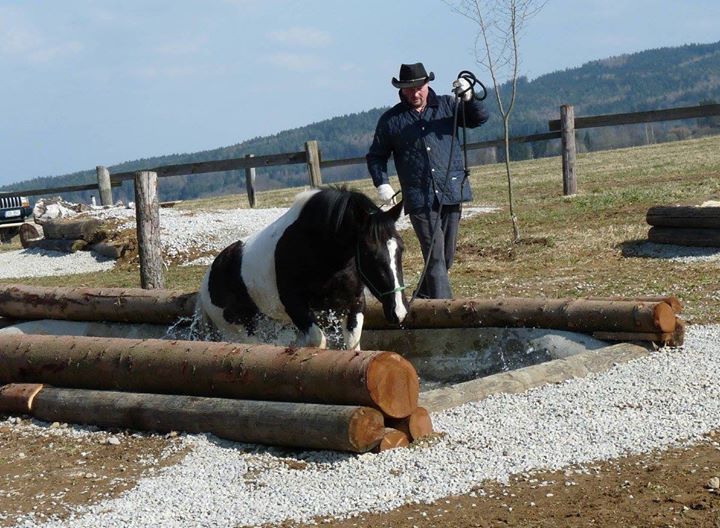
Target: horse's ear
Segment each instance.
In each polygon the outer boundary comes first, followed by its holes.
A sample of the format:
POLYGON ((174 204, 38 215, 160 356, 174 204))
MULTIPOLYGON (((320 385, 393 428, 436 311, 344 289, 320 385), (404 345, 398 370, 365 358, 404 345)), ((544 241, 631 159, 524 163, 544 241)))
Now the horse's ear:
POLYGON ((403 200, 400 200, 399 202, 386 212, 386 214, 390 216, 396 222, 397 222, 402 212, 403 208, 403 200))

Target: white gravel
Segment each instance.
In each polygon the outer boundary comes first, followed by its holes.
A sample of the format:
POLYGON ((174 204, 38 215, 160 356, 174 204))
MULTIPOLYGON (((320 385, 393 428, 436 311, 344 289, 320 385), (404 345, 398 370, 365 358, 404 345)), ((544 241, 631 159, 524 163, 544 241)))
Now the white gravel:
POLYGON ((433 415, 435 427, 447 434, 428 447, 357 456, 326 452, 297 452, 235 444, 204 436, 188 436, 183 440, 193 449, 183 462, 160 472, 118 498, 80 509, 71 520, 38 524, 27 518, 18 526, 111 527, 118 526, 227 527, 338 516, 345 517, 366 511, 385 511, 411 502, 428 502, 453 494, 466 493, 485 480, 506 482, 509 476, 539 469, 555 469, 690 443, 708 432, 720 428, 720 392, 716 389, 720 373, 720 325, 689 327, 684 348, 656 352, 647 357, 614 367, 606 373, 546 386, 517 395, 500 395, 433 415), (307 462, 305 469, 290 469, 287 460, 307 462))

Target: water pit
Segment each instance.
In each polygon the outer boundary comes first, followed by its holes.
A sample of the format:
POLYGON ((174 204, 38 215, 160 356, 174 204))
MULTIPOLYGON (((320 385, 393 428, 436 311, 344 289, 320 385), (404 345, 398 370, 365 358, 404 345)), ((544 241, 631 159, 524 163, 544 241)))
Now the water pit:
MULTIPOLYGON (((412 363, 422 381, 421 403, 432 411, 480 399, 492 393, 524 390, 530 387, 581 376, 607 369, 613 364, 646 354, 656 345, 681 343, 685 326, 676 314, 683 308, 675 297, 647 297, 634 299, 606 298, 566 299, 527 298, 416 300, 401 330, 387 325, 378 304, 369 304, 365 314, 365 327, 361 342, 364 350, 382 350, 397 352, 412 363)), ((44 288, 10 284, 0 290, 0 316, 19 322, 0 331, 7 333, 16 333, 107 337, 188 339, 187 331, 195 303, 194 293, 165 290, 66 288, 44 288), (186 323, 175 326, 169 333, 168 327, 179 320, 186 323)), ((277 344, 285 346, 292 341, 293 332, 269 332, 278 339, 277 344)), ((332 348, 333 332, 328 332, 332 348)))

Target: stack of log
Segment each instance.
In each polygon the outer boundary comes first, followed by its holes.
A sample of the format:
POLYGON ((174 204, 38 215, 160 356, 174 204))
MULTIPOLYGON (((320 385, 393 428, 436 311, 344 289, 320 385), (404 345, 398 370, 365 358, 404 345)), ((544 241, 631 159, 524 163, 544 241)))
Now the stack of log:
POLYGON ((343 351, 308 348, 292 349, 267 345, 247 345, 231 343, 30 335, 9 335, 0 340, 0 404, 0 412, 29 414, 43 420, 166 432, 173 431, 204 432, 237 441, 294 447, 364 452, 403 446, 433 431, 430 416, 424 408, 418 407, 419 383, 414 367, 397 353, 380 351, 343 351))
POLYGON ((38 248, 67 253, 72 253, 83 250, 90 250, 107 257, 117 259, 123 255, 127 248, 127 243, 110 241, 110 234, 112 230, 107 223, 95 217, 87 216, 79 216, 67 218, 58 218, 44 221, 42 225, 42 235, 33 224, 25 223, 20 230, 20 238, 23 248, 38 248))
MULTIPOLYGON (((577 299, 517 298, 481 299, 477 298, 440 300, 416 299, 403 323, 404 329, 435 328, 511 327, 543 328, 587 333, 599 339, 614 341, 642 341, 674 346, 683 343, 685 325, 679 316, 683 304, 674 296, 641 296, 637 297, 593 297, 577 299)), ((193 317, 196 293, 156 289, 35 287, 23 285, 0 286, 0 316, 18 320, 57 319, 61 320, 172 324, 181 318, 193 317)), ((378 303, 368 302, 364 324, 366 329, 379 330, 397 328, 387 322, 378 303)))
POLYGON ((720 247, 720 206, 656 206, 649 209, 646 216, 647 223, 652 226, 648 233, 648 240, 656 243, 703 247, 720 247))

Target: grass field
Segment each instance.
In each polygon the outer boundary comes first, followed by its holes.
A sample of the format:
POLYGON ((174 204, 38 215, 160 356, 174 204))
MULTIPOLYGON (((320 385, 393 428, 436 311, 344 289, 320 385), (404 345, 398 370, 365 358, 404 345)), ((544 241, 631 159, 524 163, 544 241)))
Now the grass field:
MULTIPOLYGON (((690 323, 707 323, 720 321, 720 261, 683 263, 654 258, 623 257, 623 250, 646 239, 645 212, 652 205, 697 205, 707 200, 720 198, 720 136, 693 140, 578 155, 578 195, 563 198, 560 157, 513 163, 515 206, 521 232, 521 244, 512 244, 504 166, 500 164, 475 168, 471 176, 476 205, 500 206, 500 211, 467 219, 462 223, 456 262, 450 274, 456 297, 538 296, 557 297, 669 294, 677 295, 686 306, 685 317, 690 323)), ((140 286, 137 270, 115 270, 107 273, 23 279, 23 283, 40 285, 93 286, 140 286)), ((167 274, 167 287, 187 290, 197 289, 205 267, 171 267, 167 274)), ((422 264, 419 248, 412 234, 407 231, 405 269, 407 285, 415 286, 422 264)), ((234 195, 177 204, 181 208, 202 209, 229 207, 247 207, 245 196, 234 195)), ((260 207, 288 206, 298 189, 258 193, 257 200, 260 207)), ((374 193, 369 180, 350 183, 355 188, 374 193)), ((10 284, 20 280, 1 280, 10 284)))

